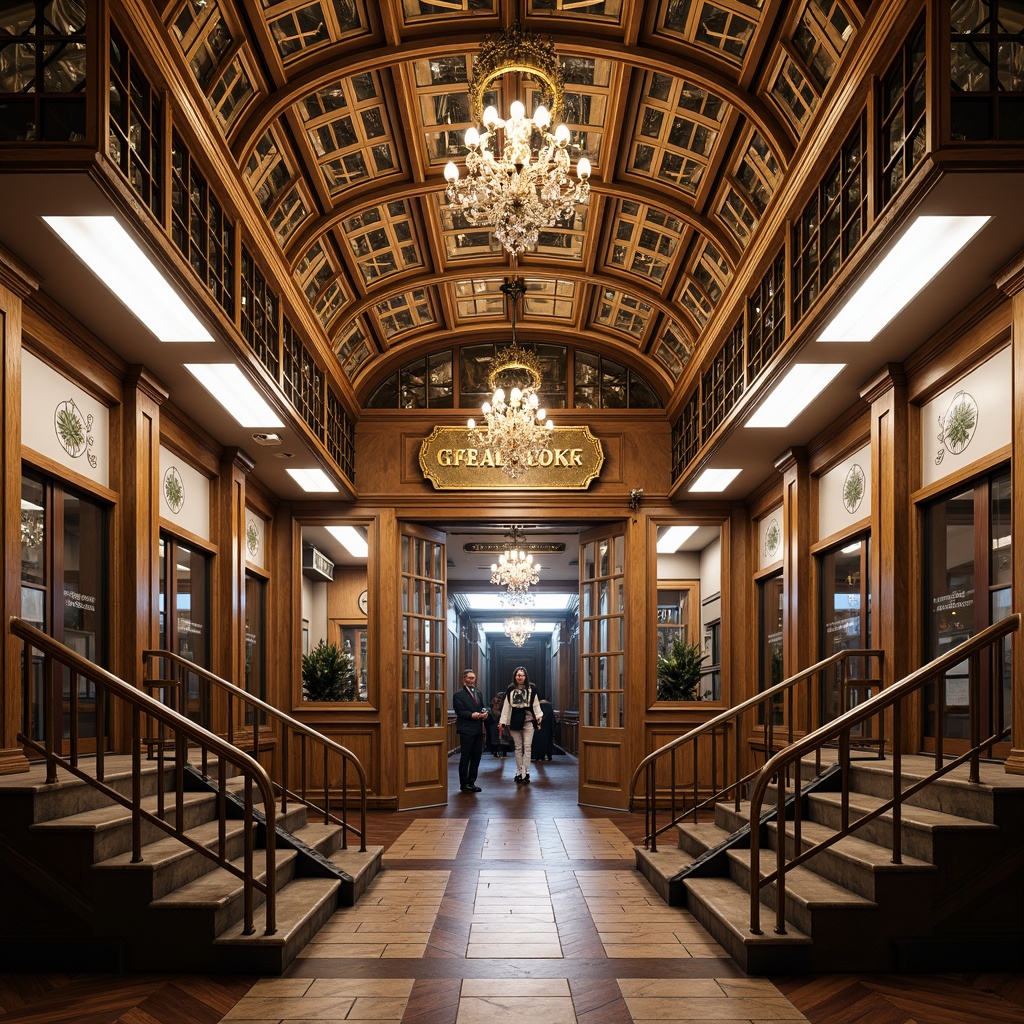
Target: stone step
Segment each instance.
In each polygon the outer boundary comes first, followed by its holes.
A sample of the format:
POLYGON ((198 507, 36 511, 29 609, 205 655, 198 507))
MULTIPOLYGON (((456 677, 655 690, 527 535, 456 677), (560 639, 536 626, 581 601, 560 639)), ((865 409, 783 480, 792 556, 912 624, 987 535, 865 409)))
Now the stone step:
MULTIPOLYGON (((934 864, 905 855, 901 864, 892 863, 892 850, 853 836, 846 836, 812 857, 805 865, 813 872, 867 899, 877 902, 898 898, 919 902, 931 899, 936 871, 934 864)), ((801 848, 805 850, 834 836, 836 830, 813 821, 802 821, 801 826, 801 848)), ((786 822, 787 854, 793 857, 795 829, 793 822, 786 822)), ((771 849, 777 849, 777 825, 773 821, 768 827, 771 849)))
MULTIPOLYGON (((59 840, 64 850, 71 844, 81 844, 84 853, 90 854, 90 863, 103 861, 131 849, 132 839, 132 812, 115 801, 105 805, 58 818, 53 818, 34 824, 31 828, 37 832, 57 831, 63 834, 59 840)), ((216 808, 216 798, 209 793, 184 793, 182 821, 186 831, 211 820, 216 808)), ((143 819, 141 826, 142 844, 154 843, 167 835, 160 827, 143 819)), ((165 796, 164 821, 176 823, 176 808, 172 797, 165 796)), ((143 809, 155 815, 158 810, 158 797, 154 795, 143 798, 141 804, 143 809)))
POLYGON ((812 939, 795 927, 788 928, 785 935, 774 934, 774 911, 761 903, 761 934, 755 935, 750 932, 750 895, 730 878, 690 878, 685 883, 688 910, 747 974, 807 973, 810 969, 814 953, 812 939))
MULTIPOLYGON (((805 867, 801 866, 787 871, 785 881, 786 904, 785 918, 817 942, 823 935, 842 934, 844 929, 857 927, 868 937, 871 933, 871 925, 860 921, 878 908, 873 901, 853 892, 805 867), (856 925, 849 924, 856 918, 856 925)), ((749 892, 750 880, 750 850, 729 850, 730 876, 742 888, 749 892)), ((759 858, 759 871, 761 879, 774 871, 776 866, 775 851, 761 850, 759 858)), ((772 908, 772 921, 777 903, 777 885, 773 883, 761 890, 761 901, 772 908)))
POLYGON ((254 934, 242 935, 242 925, 240 921, 224 931, 213 942, 212 953, 218 972, 280 975, 333 914, 337 908, 341 883, 337 880, 317 878, 299 878, 293 880, 277 893, 276 932, 271 936, 265 935, 265 906, 261 905, 254 911, 254 934))
MULTIPOLYGON (((998 831, 997 825, 915 804, 904 804, 901 809, 902 849, 904 854, 934 863, 942 856, 942 849, 947 847, 956 857, 956 852, 973 843, 980 833, 988 832, 993 834, 998 831)), ((809 797, 809 817, 837 830, 841 822, 841 793, 819 793, 809 797)), ((892 848, 892 812, 888 811, 857 829, 856 836, 878 845, 892 848)), ((850 793, 850 821, 881 807, 889 798, 865 793, 850 793)))
MULTIPOLYGON (((126 885, 146 903, 158 899, 199 878, 217 867, 216 862, 200 853, 178 839, 169 835, 141 848, 142 862, 132 864, 130 851, 121 853, 96 864, 97 892, 115 898, 118 885, 126 885)), ((239 857, 243 853, 244 827, 242 821, 228 820, 225 831, 225 856, 229 861, 239 857)), ((189 831, 187 836, 211 851, 216 851, 219 839, 219 829, 217 821, 209 821, 189 831)))
MULTIPOLYGON (((176 936, 187 932, 193 942, 207 945, 243 919, 244 901, 244 881, 226 868, 214 867, 211 871, 151 902, 150 909, 158 916, 151 918, 158 930, 174 929, 176 936)), ((294 850, 276 849, 275 857, 278 897, 294 877, 297 855, 294 850)), ((261 882, 266 880, 265 851, 259 850, 254 853, 253 877, 261 882)), ((254 894, 254 905, 263 904, 265 896, 257 890, 254 894)), ((231 862, 236 868, 244 869, 244 861, 240 858, 231 862)))

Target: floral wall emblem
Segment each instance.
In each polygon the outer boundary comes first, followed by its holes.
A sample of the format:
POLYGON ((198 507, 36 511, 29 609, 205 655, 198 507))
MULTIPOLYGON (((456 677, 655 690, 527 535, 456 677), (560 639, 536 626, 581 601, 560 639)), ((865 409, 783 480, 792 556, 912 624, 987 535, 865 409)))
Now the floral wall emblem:
POLYGON ((853 464, 849 469, 843 484, 843 503, 848 513, 853 514, 858 510, 864 498, 866 477, 862 468, 857 464, 853 464))
POLYGON ((768 527, 765 534, 764 548, 765 556, 769 559, 773 559, 778 555, 781 545, 781 531, 777 519, 773 518, 769 523, 768 527))
POLYGON ((166 470, 163 480, 163 494, 166 504, 175 515, 179 513, 184 504, 185 493, 182 479, 176 467, 172 466, 166 470))
POLYGON ((258 527, 255 521, 250 518, 247 523, 246 536, 247 549, 251 557, 255 557, 258 553, 260 549, 260 536, 258 527))
POLYGON ((84 415, 71 398, 56 405, 54 416, 54 426, 57 439, 69 456, 76 459, 85 456, 90 466, 95 469, 98 461, 92 450, 94 439, 91 433, 94 420, 93 414, 84 415))
POLYGON ((939 417, 940 430, 937 436, 940 446, 935 458, 935 465, 941 464, 946 451, 954 455, 959 455, 967 448, 973 437, 979 421, 979 411, 977 403, 971 394, 965 391, 959 391, 953 397, 945 414, 939 417))

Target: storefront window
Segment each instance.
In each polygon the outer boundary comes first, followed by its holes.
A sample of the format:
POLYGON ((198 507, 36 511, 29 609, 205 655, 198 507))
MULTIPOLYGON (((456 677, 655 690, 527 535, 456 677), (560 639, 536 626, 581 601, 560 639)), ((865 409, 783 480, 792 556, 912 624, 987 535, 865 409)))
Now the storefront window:
MULTIPOLYGON (((1010 472, 1007 468, 937 500, 925 510, 924 527, 925 574, 925 661, 944 655, 979 631, 999 620, 1010 611, 1010 582, 1012 565, 1010 472)), ((965 746, 969 736, 969 665, 966 659, 949 670, 943 678, 941 692, 935 684, 926 685, 923 729, 925 748, 933 747, 938 727, 942 730, 944 750, 953 751, 965 746)), ((982 658, 982 734, 1010 727, 1009 645, 1001 658, 992 663, 982 658)))
MULTIPOLYGON (((870 646, 870 593, 868 575, 870 538, 865 534, 819 556, 820 629, 819 640, 819 658, 824 659, 844 650, 864 649, 870 646)), ((851 690, 845 703, 841 694, 842 666, 836 666, 822 683, 821 703, 822 721, 830 721, 846 711, 861 694, 855 689, 851 690)), ((846 667, 847 678, 855 678, 864 672, 863 659, 850 659, 846 667)))

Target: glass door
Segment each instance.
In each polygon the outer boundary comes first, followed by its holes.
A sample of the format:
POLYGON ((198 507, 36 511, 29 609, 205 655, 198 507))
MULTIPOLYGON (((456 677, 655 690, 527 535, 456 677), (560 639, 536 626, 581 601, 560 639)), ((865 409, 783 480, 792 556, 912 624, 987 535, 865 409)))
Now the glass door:
POLYGON ((579 798, 581 803, 624 807, 627 800, 630 768, 626 762, 626 697, 624 687, 626 619, 625 586, 625 543, 624 524, 615 524, 584 533, 581 538, 580 559, 580 709, 579 798))
MULTIPOLYGON (((107 667, 108 605, 108 508, 88 496, 64 487, 59 481, 28 473, 22 476, 21 509, 21 614, 26 620, 98 666, 107 667)), ((97 732, 95 687, 85 680, 77 681, 79 750, 95 750, 97 732)), ((60 734, 67 741, 71 735, 73 709, 70 674, 65 674, 61 704, 55 709, 60 734)), ((42 691, 41 660, 36 658, 36 677, 33 682, 32 715, 33 738, 42 739, 42 691)), ((110 737, 109 719, 103 732, 110 737)))
MULTIPOLYGON (((824 659, 844 650, 865 649, 870 647, 869 538, 866 534, 820 554, 817 558, 820 600, 818 650, 818 659, 824 659)), ((837 666, 822 681, 819 724, 833 720, 859 703, 873 692, 874 681, 851 686, 850 680, 865 674, 864 658, 848 659, 846 694, 842 692, 843 667, 837 666)))
MULTIPOLYGON (((781 572, 758 581, 759 627, 759 665, 758 686, 759 692, 769 689, 784 679, 784 582, 781 572)), ((784 702, 782 698, 775 698, 772 705, 772 726, 778 726, 784 723, 784 702)), ((763 711, 758 721, 763 723, 763 711)))
POLYGON ((404 523, 401 532, 401 666, 400 695, 401 733, 399 738, 402 750, 399 778, 399 809, 444 803, 447 798, 447 690, 446 682, 447 644, 446 547, 444 534, 425 527, 404 523))
MULTIPOLYGON (((957 645, 1007 614, 1011 605, 1012 545, 1010 471, 1006 468, 936 500, 924 513, 925 590, 924 657, 926 662, 955 649, 957 645)), ((968 663, 966 659, 949 670, 939 686, 931 683, 924 690, 923 749, 934 751, 940 729, 945 753, 955 754, 967 750, 969 734, 968 663)), ((982 735, 1010 726, 1009 644, 1005 645, 1003 656, 992 663, 982 659, 982 735)), ((1007 756, 1009 741, 993 748, 992 757, 1007 756)))
MULTIPOLYGON (((203 668, 210 668, 210 593, 211 557, 170 535, 161 534, 159 548, 159 644, 162 649, 171 651, 203 668)), ((178 710, 204 727, 211 728, 209 684, 197 674, 188 673, 184 681, 184 690, 178 710)))

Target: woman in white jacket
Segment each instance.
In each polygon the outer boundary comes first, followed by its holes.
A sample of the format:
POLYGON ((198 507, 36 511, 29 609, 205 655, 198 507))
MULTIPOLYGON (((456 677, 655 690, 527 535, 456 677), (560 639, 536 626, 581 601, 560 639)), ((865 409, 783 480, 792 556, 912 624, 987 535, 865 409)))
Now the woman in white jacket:
POLYGON ((516 784, 528 784, 530 780, 529 770, 534 730, 540 725, 543 716, 536 688, 529 681, 525 666, 518 666, 514 671, 512 685, 506 690, 500 721, 502 727, 510 730, 515 752, 517 773, 514 780, 516 784))

